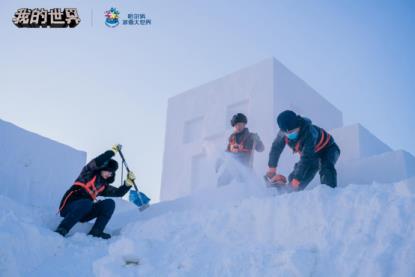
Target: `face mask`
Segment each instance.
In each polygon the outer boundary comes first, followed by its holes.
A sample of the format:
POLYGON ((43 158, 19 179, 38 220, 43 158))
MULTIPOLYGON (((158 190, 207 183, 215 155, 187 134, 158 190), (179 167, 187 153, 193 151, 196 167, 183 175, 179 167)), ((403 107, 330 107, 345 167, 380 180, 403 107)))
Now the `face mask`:
POLYGON ((298 137, 298 132, 292 132, 294 133, 286 134, 286 135, 289 140, 296 140, 298 137))

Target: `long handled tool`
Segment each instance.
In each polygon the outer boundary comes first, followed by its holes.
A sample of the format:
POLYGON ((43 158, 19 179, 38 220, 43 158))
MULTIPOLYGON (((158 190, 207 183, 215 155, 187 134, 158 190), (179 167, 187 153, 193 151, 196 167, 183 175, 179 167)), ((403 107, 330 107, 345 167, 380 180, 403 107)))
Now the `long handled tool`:
MULTIPOLYGON (((142 211, 148 207, 149 207, 150 198, 147 197, 144 193, 140 192, 135 182, 135 180, 133 180, 133 184, 135 191, 130 191, 129 200, 139 207, 139 210, 142 211)), ((130 170, 122 152, 119 148, 119 153, 121 157, 123 165, 124 165, 127 171, 127 175, 130 171, 130 170)))

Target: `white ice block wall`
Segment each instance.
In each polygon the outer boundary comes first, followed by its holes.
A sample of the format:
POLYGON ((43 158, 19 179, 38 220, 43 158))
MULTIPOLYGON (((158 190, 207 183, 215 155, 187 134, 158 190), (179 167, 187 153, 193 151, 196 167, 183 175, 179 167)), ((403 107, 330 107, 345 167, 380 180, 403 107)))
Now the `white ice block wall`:
POLYGON ((86 153, 25 130, 0 119, 0 194, 5 195, 18 201, 29 205, 49 207, 56 209, 63 194, 73 182, 86 162, 86 153))
POLYGON ((274 105, 275 109, 274 120, 279 113, 285 110, 292 110, 301 115, 303 115, 309 118, 317 125, 328 130, 343 126, 343 113, 317 92, 305 82, 278 61, 274 59, 274 88, 275 92, 274 105))
POLYGON ((401 150, 394 151, 387 145, 375 136, 368 130, 359 124, 356 124, 335 129, 330 131, 342 151, 337 167, 339 183, 344 185, 352 183, 357 184, 366 184, 374 182, 385 183, 390 183, 400 181, 415 176, 415 157, 409 153, 401 150))
POLYGON ((365 158, 375 155, 382 154, 382 153, 392 151, 392 149, 375 136, 368 130, 359 124, 355 124, 347 126, 330 130, 330 134, 332 135, 342 151, 339 162, 353 161, 354 160, 365 158))
MULTIPOLYGON (((276 116, 284 110, 290 109, 312 120, 314 124, 324 128, 331 133, 342 151, 337 167, 339 176, 339 184, 383 182, 394 182, 415 176, 415 157, 405 151, 394 151, 369 131, 359 124, 343 127, 342 113, 307 84, 278 61, 271 58, 175 96, 169 99, 168 107, 161 191, 161 200, 168 200, 187 195, 201 187, 216 185, 213 172, 214 162, 208 159, 212 149, 224 152, 228 137, 232 131, 229 122, 232 115, 239 112, 245 113, 248 117, 248 129, 259 134, 265 145, 265 151, 261 153, 256 152, 253 165, 256 172, 262 175, 267 168, 269 150, 278 130, 276 123, 276 116)), ((288 148, 282 154, 278 167, 280 173, 287 175, 292 171, 294 164, 300 156, 294 155, 288 148)), ((311 185, 319 183, 318 173, 311 185)))
MULTIPOLYGON (((206 144, 213 145, 219 149, 225 150, 227 138, 231 132, 230 119, 234 112, 242 111, 248 115, 250 128, 260 133, 258 126, 264 126, 260 119, 250 115, 259 114, 273 114, 272 99, 273 83, 272 79, 273 61, 269 60, 242 70, 188 91, 169 99, 168 107, 163 168, 161 194, 161 200, 172 199, 189 194, 196 187, 201 184, 192 184, 191 180, 207 181, 213 170, 212 166, 208 165, 206 149, 202 146, 206 144)), ((266 122, 272 125, 272 119, 265 118, 266 122)))
MULTIPOLYGON (((168 105, 161 191, 160 200, 169 200, 189 194, 193 190, 202 186, 214 185, 212 161, 208 160, 209 149, 215 148, 221 151, 225 150, 228 136, 231 134, 230 117, 237 112, 244 112, 248 118, 248 129, 259 134, 265 145, 265 151, 261 153, 255 153, 254 164, 254 169, 261 174, 267 169, 268 155, 270 147, 277 133, 276 118, 277 114, 285 109, 292 109, 307 116, 311 116, 318 124, 328 129, 342 127, 342 113, 322 97, 314 90, 275 59, 271 58, 175 96, 169 99, 168 105)), ((286 150, 281 159, 280 171, 287 173, 291 170, 296 158, 286 150)))
POLYGON ((371 184, 372 182, 385 183, 391 183, 401 181, 415 176, 415 157, 403 150, 396 151, 391 151, 357 160, 350 162, 340 163, 338 166, 338 176, 341 184, 371 184))

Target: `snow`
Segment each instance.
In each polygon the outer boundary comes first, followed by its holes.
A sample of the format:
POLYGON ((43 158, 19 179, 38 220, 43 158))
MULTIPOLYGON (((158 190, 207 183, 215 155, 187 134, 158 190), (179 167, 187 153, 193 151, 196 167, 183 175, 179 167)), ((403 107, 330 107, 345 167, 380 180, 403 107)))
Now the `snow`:
MULTIPOLYGON (((56 213, 59 200, 85 164, 85 153, 24 130, 12 124, 0 120, 0 177, 0 276, 275 276, 415 276, 415 157, 403 150, 393 150, 360 125, 342 126, 342 113, 276 60, 270 59, 169 99, 161 198, 169 200, 151 206, 142 212, 134 205, 122 199, 116 199, 116 212, 105 230, 114 236, 108 241, 87 236, 93 222, 77 224, 65 239, 54 232, 61 219, 56 213), (274 120, 277 113, 288 108, 309 116, 319 125, 330 130, 342 149, 342 155, 337 166, 340 187, 332 189, 314 182, 302 192, 280 193, 274 188, 267 188, 262 180, 271 143, 277 131, 274 120), (254 160, 254 171, 247 170, 223 152, 230 129, 228 124, 230 116, 237 111, 245 112, 249 118, 248 127, 259 134, 267 147, 263 153, 256 153, 254 160), (218 187, 215 166, 218 159, 223 162, 218 174, 231 167, 234 177, 229 185, 218 187), (211 101, 205 106, 206 95, 211 101), (302 96, 307 101, 296 101, 302 96)), ((286 150, 281 159, 280 173, 288 174, 297 158, 286 150)))
POLYGON ((329 131, 342 151, 342 153, 339 159, 339 162, 344 162, 355 161, 361 159, 367 158, 372 156, 381 154, 387 152, 392 151, 392 149, 360 124, 354 124, 352 125, 346 126, 339 128, 334 129, 329 131))
POLYGON ((343 184, 351 183, 352 182, 356 184, 365 184, 373 182, 389 183, 396 182, 415 176, 415 157, 406 151, 400 150, 395 151, 391 151, 361 159, 345 163, 339 163, 337 167, 339 174, 339 182, 343 184))
POLYGON ((192 208, 175 212, 175 202, 170 203, 171 211, 130 224, 122 230, 122 239, 111 244, 108 255, 94 263, 94 273, 103 276, 134 276, 148 274, 158 276, 348 276, 413 276, 415 269, 413 262, 415 257, 414 208, 415 179, 393 185, 389 184, 379 184, 364 186, 351 185, 341 189, 335 190, 323 186, 307 191, 276 196, 231 197, 232 189, 220 195, 211 192, 210 197, 218 197, 225 201, 220 205, 199 205, 198 197, 186 199, 192 208), (131 259, 139 262, 139 266, 125 266, 125 261, 131 259))
POLYGON ((0 163, 0 195, 7 196, 18 201, 18 202, 34 206, 47 206, 55 208, 59 203, 61 197, 68 187, 75 179, 86 162, 86 153, 33 133, 29 132, 10 123, 0 120, 0 152, 1 156, 0 163))
POLYGON ((329 131, 341 149, 341 155, 337 164, 338 178, 340 184, 347 184, 351 183, 358 184, 366 184, 376 182, 385 183, 398 182, 415 176, 415 157, 406 151, 392 149, 360 124, 355 124, 335 129, 329 131))
MULTIPOLYGON (((276 135, 276 117, 278 113, 286 109, 293 109, 297 112, 312 118, 315 123, 327 129, 340 128, 343 124, 342 113, 307 84, 274 58, 269 58, 258 63, 184 92, 169 99, 168 105, 161 191, 161 201, 169 200, 188 195, 196 188, 194 180, 202 180, 208 178, 210 173, 205 172, 203 165, 210 162, 209 149, 205 149, 204 145, 213 145, 218 149, 224 150, 231 131, 230 120, 233 115, 238 112, 246 113, 248 119, 248 126, 251 131, 259 134, 265 145, 265 152, 255 154, 253 165, 257 173, 266 171, 270 147, 276 135), (203 169, 198 169, 199 164, 203 169)), ((286 153, 282 156, 280 171, 287 173, 291 169, 296 159, 286 153)))
MULTIPOLYGON (((251 132, 258 133, 265 145, 265 150, 260 153, 254 153, 253 167, 258 175, 266 173, 270 148, 278 130, 275 120, 280 111, 290 109, 312 120, 314 124, 326 129, 334 138, 342 151, 337 166, 340 184, 370 184, 374 182, 397 182, 415 176, 415 157, 409 153, 392 149, 362 125, 358 124, 343 126, 343 114, 338 109, 276 59, 271 58, 184 92, 169 99, 167 117, 165 144, 161 190, 160 197, 162 201, 176 199, 193 193, 203 187, 215 185, 211 178, 218 153, 226 148, 228 137, 232 131, 229 122, 232 115, 238 112, 246 113, 248 120, 248 127, 251 132)), ((277 171, 288 176, 299 157, 286 148, 281 156, 277 171)), ((309 185, 316 186, 319 181, 318 175, 309 185)))
POLYGON ((415 177, 395 184, 348 185, 342 188, 332 189, 322 186, 296 193, 277 194, 274 189, 265 188, 263 184, 233 183, 225 187, 201 190, 191 196, 157 204, 140 213, 136 207, 118 198, 116 212, 107 229, 115 236, 109 241, 89 237, 85 235, 92 223, 78 224, 69 237, 63 238, 53 232, 60 219, 52 210, 44 208, 33 209, 12 200, 4 196, 0 197, 0 276, 42 276, 46 274, 70 276, 252 276, 415 276, 415 212, 415 177))
MULTIPOLYGON (((92 223, 78 224, 72 229, 68 238, 64 238, 53 232, 61 219, 56 213, 55 209, 44 208, 36 208, 24 205, 0 194, 0 276, 51 276, 56 276, 60 275, 65 276, 90 276, 93 274, 91 264, 97 259, 105 255, 108 248, 108 242, 103 240, 89 238, 85 234, 91 227, 92 223)), ((108 228, 113 232, 117 232, 116 227, 108 228)), ((123 204, 118 201, 117 204, 123 204)))
MULTIPOLYGON (((78 223, 65 239, 53 231, 62 219, 56 214, 57 205, 51 206, 51 202, 57 202, 62 195, 53 195, 58 199, 48 200, 50 195, 41 195, 42 184, 37 183, 38 170, 29 171, 24 175, 29 185, 32 176, 39 194, 36 203, 9 193, 11 188, 16 188, 14 181, 21 185, 20 180, 9 177, 9 182, 0 191, 0 276, 143 276, 334 276, 415 276, 415 240, 415 178, 401 179, 414 173, 415 161, 411 155, 404 151, 391 151, 357 160, 354 168, 343 167, 340 171, 368 183, 351 184, 334 190, 323 185, 308 187, 306 191, 280 194, 273 188, 266 188, 261 177, 237 163, 229 155, 221 153, 213 144, 205 144, 205 151, 213 160, 198 161, 206 168, 207 179, 193 179, 192 195, 155 204, 142 212, 134 205, 122 199, 116 199, 116 212, 105 230, 114 236, 108 241, 86 236, 94 222, 78 223), (212 162, 219 157, 224 161, 219 171, 230 167, 236 176, 228 186, 216 187, 216 176, 212 162), (387 183, 372 183, 373 176, 390 177, 387 183), (363 172, 372 177, 365 179, 363 172), (377 166, 377 171, 369 171, 377 166)), ((24 148, 27 157, 34 159, 39 155, 38 150, 67 151, 75 157, 82 158, 82 153, 21 130, 15 130, 30 137, 36 149, 24 148)), ((24 155, 16 149, 16 161, 25 162, 24 155)), ((62 194, 67 187, 62 183, 55 183, 62 194)))

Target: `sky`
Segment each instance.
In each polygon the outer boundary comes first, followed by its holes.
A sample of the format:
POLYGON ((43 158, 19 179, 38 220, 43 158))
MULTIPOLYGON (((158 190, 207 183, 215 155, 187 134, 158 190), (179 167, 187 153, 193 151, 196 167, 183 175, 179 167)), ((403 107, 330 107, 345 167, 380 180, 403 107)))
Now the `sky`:
POLYGON ((219 1, 150 0, 138 1, 64 1, 33 1, 1 0, 0 5, 0 55, 1 60, 0 119, 11 122, 21 127, 87 152, 89 160, 117 143, 122 143, 130 167, 137 174, 137 183, 156 203, 159 199, 166 118, 167 101, 170 97, 270 57, 275 57, 343 112, 345 125, 360 123, 394 149, 403 149, 415 155, 415 108, 415 30, 415 1, 409 1, 219 1), (12 18, 17 8, 77 8, 82 21, 75 29, 20 29, 13 25, 12 18), (153 22, 148 26, 122 26, 110 29, 104 25, 104 13, 111 7, 119 8, 123 19, 130 13, 145 13, 153 22))

